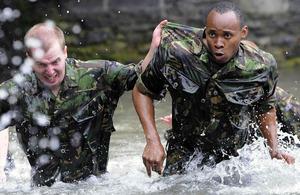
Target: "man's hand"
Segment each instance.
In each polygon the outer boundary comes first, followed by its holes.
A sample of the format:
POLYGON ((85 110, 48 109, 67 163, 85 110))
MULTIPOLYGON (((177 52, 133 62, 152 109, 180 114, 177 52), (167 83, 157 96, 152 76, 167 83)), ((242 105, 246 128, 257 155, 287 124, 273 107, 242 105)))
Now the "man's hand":
POLYGON ((270 156, 271 154, 271 158, 282 159, 283 159, 289 164, 294 164, 295 162, 295 158, 291 156, 284 153, 282 153, 278 150, 276 151, 271 151, 270 156))
POLYGON ((172 114, 165 116, 160 118, 161 121, 167 123, 170 127, 171 129, 172 127, 172 114))
POLYGON ((257 120, 259 126, 260 124, 260 128, 264 136, 264 137, 267 141, 267 143, 271 150, 270 152, 271 158, 282 159, 284 159, 288 164, 292 164, 295 162, 295 158, 286 154, 280 152, 280 151, 278 148, 277 134, 276 117, 276 112, 275 107, 268 112, 263 114, 257 115, 257 120))
POLYGON ((160 24, 157 25, 153 32, 151 45, 149 50, 142 63, 142 72, 144 71, 152 59, 154 54, 160 43, 161 37, 161 33, 163 25, 167 23, 169 21, 165 20, 163 21, 161 21, 160 24))
POLYGON ((166 20, 164 20, 160 22, 156 27, 153 32, 151 46, 153 49, 157 49, 158 45, 159 46, 161 39, 161 33, 163 26, 164 25, 168 23, 168 21, 166 20))
POLYGON ((162 173, 164 159, 166 158, 166 154, 165 153, 164 148, 160 142, 157 142, 153 143, 147 143, 142 156, 144 165, 145 165, 147 172, 148 176, 151 177, 151 170, 156 172, 161 175, 162 173))

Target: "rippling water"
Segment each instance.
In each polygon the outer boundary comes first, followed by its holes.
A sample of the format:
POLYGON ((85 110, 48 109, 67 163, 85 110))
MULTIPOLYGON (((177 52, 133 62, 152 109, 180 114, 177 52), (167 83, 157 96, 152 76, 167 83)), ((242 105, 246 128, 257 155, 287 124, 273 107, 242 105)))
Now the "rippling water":
MULTIPOLYGON (((114 118, 115 127, 117 130, 112 136, 110 148, 110 158, 108 166, 109 173, 99 178, 93 177, 86 181, 75 184, 67 184, 60 182, 55 183, 53 187, 30 187, 30 168, 28 162, 16 141, 14 136, 11 136, 10 149, 15 160, 16 168, 11 172, 6 184, 0 184, 0 194, 88 194, 130 194, 134 195, 147 194, 237 194, 300 194, 300 149, 291 147, 281 149, 297 158, 295 165, 288 165, 282 161, 270 159, 267 151, 263 144, 263 140, 261 139, 250 145, 243 148, 240 152, 240 156, 221 163, 214 168, 206 167, 202 170, 192 170, 186 174, 167 177, 162 177, 154 172, 152 178, 148 178, 141 157, 145 144, 145 140, 143 132, 131 101, 131 93, 127 93, 122 97, 114 118)), ((293 93, 300 99, 300 93, 298 90, 299 73, 282 73, 280 76, 279 86, 293 93)), ((166 115, 170 113, 170 104, 169 97, 164 101, 159 102, 156 111, 157 124, 164 144, 163 133, 167 126, 158 120, 159 117, 166 115)))

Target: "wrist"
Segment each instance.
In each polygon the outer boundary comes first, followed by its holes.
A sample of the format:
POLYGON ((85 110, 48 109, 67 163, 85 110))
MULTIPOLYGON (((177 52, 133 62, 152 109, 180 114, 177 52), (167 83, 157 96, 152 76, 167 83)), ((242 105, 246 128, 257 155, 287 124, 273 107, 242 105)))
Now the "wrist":
POLYGON ((280 153, 279 149, 277 148, 273 149, 270 149, 270 154, 272 158, 273 158, 279 155, 280 153))
POLYGON ((146 136, 146 140, 147 144, 153 144, 160 143, 160 137, 157 135, 154 135, 150 136, 146 136))
POLYGON ((158 47, 159 46, 154 43, 151 43, 151 45, 149 51, 150 52, 154 53, 157 49, 158 47))

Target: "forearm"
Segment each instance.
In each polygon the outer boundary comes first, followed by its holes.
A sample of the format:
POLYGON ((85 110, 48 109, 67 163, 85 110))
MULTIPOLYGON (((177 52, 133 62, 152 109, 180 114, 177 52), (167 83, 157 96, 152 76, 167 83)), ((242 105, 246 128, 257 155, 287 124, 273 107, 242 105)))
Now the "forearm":
POLYGON ((6 163, 7 154, 8 148, 9 135, 9 131, 7 127, 6 129, 5 129, 1 131, 0 132, 0 171, 3 171, 5 167, 6 163))
POLYGON ((158 135, 155 123, 153 100, 149 97, 144 95, 139 92, 136 86, 135 86, 133 90, 133 100, 135 108, 141 122, 142 126, 143 127, 147 143, 152 142, 160 141, 159 135, 158 135))
POLYGON ((151 44, 151 46, 147 54, 142 63, 142 72, 144 71, 152 59, 157 48, 158 47, 153 46, 153 44, 151 44))
POLYGON ((278 151, 277 129, 276 122, 276 112, 275 107, 268 112, 263 114, 261 114, 257 117, 258 119, 258 123, 265 139, 267 140, 267 143, 271 150, 271 155, 272 155, 278 151))

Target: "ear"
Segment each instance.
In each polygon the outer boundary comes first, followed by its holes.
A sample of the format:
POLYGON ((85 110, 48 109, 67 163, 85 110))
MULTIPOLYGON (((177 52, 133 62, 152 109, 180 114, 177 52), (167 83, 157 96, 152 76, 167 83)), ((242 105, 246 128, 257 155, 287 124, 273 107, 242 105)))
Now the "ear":
POLYGON ((248 31, 248 27, 246 26, 244 26, 241 31, 241 39, 243 39, 247 37, 248 31))
POLYGON ((26 51, 26 57, 29 58, 30 58, 30 56, 26 51))
POLYGON ((67 46, 64 47, 64 53, 66 59, 67 57, 67 46))

